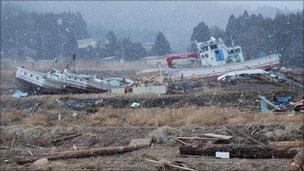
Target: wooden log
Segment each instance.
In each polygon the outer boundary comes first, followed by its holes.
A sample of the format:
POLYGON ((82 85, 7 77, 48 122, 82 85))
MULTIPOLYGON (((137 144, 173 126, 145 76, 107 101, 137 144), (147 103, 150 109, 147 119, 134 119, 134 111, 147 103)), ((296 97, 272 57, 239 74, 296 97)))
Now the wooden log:
POLYGON ((294 158, 292 162, 290 164, 290 170, 293 171, 299 171, 302 167, 303 169, 304 161, 304 148, 302 148, 297 154, 294 158))
POLYGON ((289 148, 283 147, 278 148, 270 145, 256 145, 234 144, 221 144, 205 145, 199 144, 201 145, 182 145, 179 150, 181 155, 199 155, 214 156, 217 151, 225 152, 229 152, 231 158, 274 158, 272 157, 279 158, 292 158, 296 153, 296 151, 294 150, 289 151, 289 148))
POLYGON ((269 142, 269 146, 270 145, 277 147, 288 147, 292 148, 303 147, 304 145, 304 141, 282 141, 278 142, 269 142))
MULTIPOLYGON (((61 152, 54 155, 55 154, 46 154, 46 156, 43 156, 49 160, 65 159, 72 158, 83 158, 92 156, 103 155, 112 155, 117 154, 134 151, 147 146, 121 146, 119 147, 114 147, 98 148, 84 149, 76 151, 71 151, 61 152)), ((36 156, 38 157, 31 157, 21 160, 18 161, 19 164, 23 164, 35 161, 41 158, 42 157, 36 156)))

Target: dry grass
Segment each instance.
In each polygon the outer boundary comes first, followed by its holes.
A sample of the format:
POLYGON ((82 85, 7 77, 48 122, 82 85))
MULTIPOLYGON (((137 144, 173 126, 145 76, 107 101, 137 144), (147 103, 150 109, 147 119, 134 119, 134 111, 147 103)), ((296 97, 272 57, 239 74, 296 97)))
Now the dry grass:
POLYGON ((179 108, 174 108, 172 109, 168 108, 132 109, 118 109, 104 108, 89 117, 88 121, 92 124, 108 125, 112 126, 115 125, 119 125, 122 121, 130 125, 141 126, 160 126, 167 125, 175 127, 176 126, 183 126, 198 125, 202 126, 223 125, 231 125, 251 123, 275 123, 298 122, 302 122, 304 119, 304 115, 297 115, 281 114, 279 115, 271 113, 242 112, 237 109, 210 107, 197 108, 192 106, 193 107, 179 108))
POLYGON ((32 115, 24 118, 23 120, 22 118, 22 121, 24 124, 37 126, 39 125, 43 126, 46 125, 46 118, 45 116, 40 114, 35 114, 37 115, 32 115))

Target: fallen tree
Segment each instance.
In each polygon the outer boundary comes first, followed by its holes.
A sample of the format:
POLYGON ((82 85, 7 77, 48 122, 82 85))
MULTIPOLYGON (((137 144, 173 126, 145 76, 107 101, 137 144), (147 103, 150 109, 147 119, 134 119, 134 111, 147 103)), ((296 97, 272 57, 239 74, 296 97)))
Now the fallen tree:
MULTIPOLYGON (((48 159, 49 160, 68 159, 69 158, 82 158, 100 155, 112 155, 117 154, 134 151, 140 149, 140 148, 149 147, 146 145, 140 145, 136 146, 127 146, 113 147, 97 148, 85 149, 74 151, 70 151, 62 152, 54 154, 50 153, 51 154, 45 154, 43 157, 48 159)), ((37 160, 41 158, 41 156, 36 156, 38 157, 31 157, 24 159, 19 160, 18 162, 19 164, 23 164, 36 161, 37 160)))
POLYGON ((231 158, 274 158, 272 157, 279 158, 291 158, 295 156, 299 150, 290 150, 290 147, 276 147, 269 145, 257 145, 235 144, 214 144, 210 145, 198 144, 188 144, 186 145, 182 145, 179 150, 181 155, 197 155, 214 156, 217 151, 225 152, 229 152, 231 158))

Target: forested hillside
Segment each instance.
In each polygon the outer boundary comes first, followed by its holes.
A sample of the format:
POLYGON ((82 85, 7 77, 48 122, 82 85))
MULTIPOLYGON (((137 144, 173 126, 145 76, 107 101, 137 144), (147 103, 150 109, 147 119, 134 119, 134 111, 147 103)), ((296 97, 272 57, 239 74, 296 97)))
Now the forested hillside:
POLYGON ((71 56, 77 47, 77 40, 79 39, 88 38, 88 35, 85 22, 80 14, 67 12, 57 14, 53 13, 44 13, 28 12, 15 6, 8 5, 1 8, 1 56, 8 57, 28 56, 33 58, 46 59, 63 56, 71 56))
POLYGON ((204 41, 208 40, 210 35, 217 37, 222 37, 225 41, 227 45, 231 46, 231 38, 235 44, 242 46, 243 51, 246 58, 247 59, 257 58, 260 54, 269 54, 278 53, 282 55, 281 60, 282 65, 298 67, 303 67, 303 18, 303 12, 284 14, 278 12, 274 19, 266 18, 260 14, 256 15, 255 14, 249 15, 245 10, 243 15, 237 16, 231 15, 230 17, 225 31, 218 29, 214 29, 214 27, 208 27, 205 23, 201 22, 195 27, 194 27, 191 39, 192 43, 192 49, 195 40, 200 41, 204 41))

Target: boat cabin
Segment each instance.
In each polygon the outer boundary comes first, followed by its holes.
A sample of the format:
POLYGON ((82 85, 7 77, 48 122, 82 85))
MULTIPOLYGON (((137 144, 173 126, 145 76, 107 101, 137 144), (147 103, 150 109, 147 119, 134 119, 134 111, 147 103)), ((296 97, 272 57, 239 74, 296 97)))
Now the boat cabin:
POLYGON ((234 62, 243 62, 244 60, 243 54, 240 46, 228 47, 227 47, 224 42, 220 37, 217 41, 214 37, 211 37, 209 41, 205 42, 196 42, 197 45, 199 58, 201 59, 202 65, 203 67, 207 67, 221 65, 234 62))

